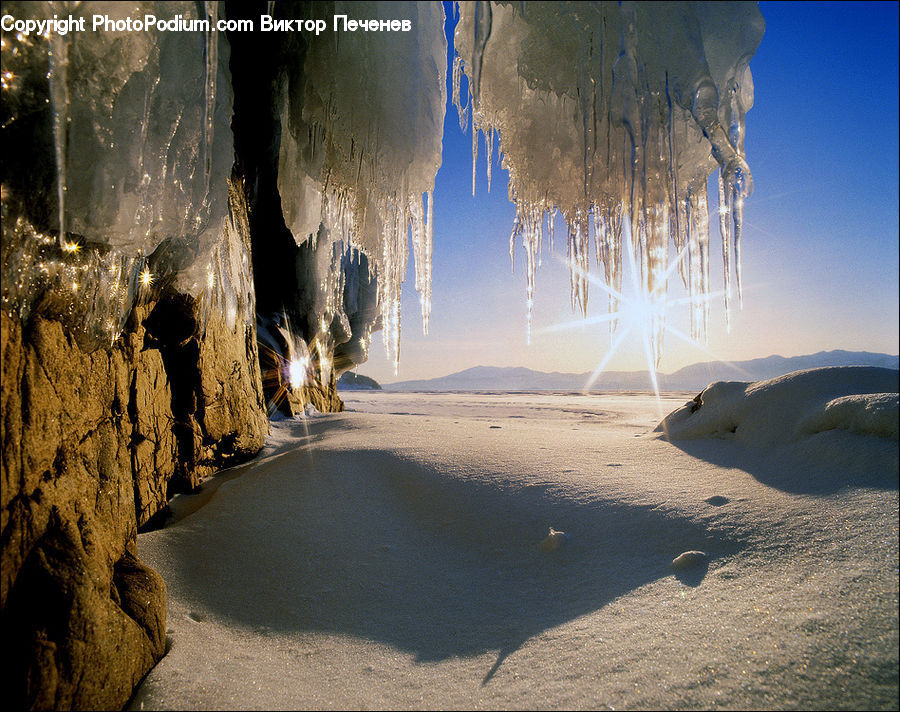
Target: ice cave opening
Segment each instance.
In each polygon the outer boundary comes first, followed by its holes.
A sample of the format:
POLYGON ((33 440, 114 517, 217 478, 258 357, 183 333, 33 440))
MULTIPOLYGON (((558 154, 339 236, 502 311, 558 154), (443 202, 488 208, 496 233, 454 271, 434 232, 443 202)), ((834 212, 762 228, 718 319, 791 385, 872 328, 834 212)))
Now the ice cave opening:
MULTIPOLYGON (((703 339, 709 323, 710 208, 715 202, 724 261, 726 321, 732 304, 732 274, 741 299, 742 213, 753 183, 744 152, 745 117, 754 100, 749 62, 762 38, 765 24, 755 2, 665 2, 527 3, 478 1, 457 3, 217 2, 176 4, 184 23, 207 23, 205 32, 168 32, 149 25, 133 32, 3 32, 3 125, 7 155, 3 178, 3 308, 26 321, 34 308, 60 319, 88 349, 114 344, 136 306, 172 291, 191 296, 201 332, 212 315, 256 328, 268 393, 294 393, 297 385, 326 386, 342 372, 366 360, 373 331, 382 329, 388 356, 399 364, 401 285, 411 251, 426 330, 430 308, 433 236, 433 190, 441 159, 448 70, 461 129, 472 135, 473 171, 479 149, 495 155, 509 175, 509 198, 516 210, 509 238, 510 257, 523 247, 530 323, 535 269, 557 213, 563 219, 573 307, 586 313, 591 263, 608 289, 611 314, 622 290, 623 265, 633 258, 652 315, 653 351, 660 356, 672 248, 691 303, 691 337, 703 339), (259 22, 261 17, 321 21, 325 31, 248 32, 214 30, 219 20, 259 22), (456 21, 452 67, 448 67, 445 6, 456 21), (707 194, 708 177, 718 172, 716 201, 707 194), (338 15, 361 20, 354 31, 338 24, 338 15)), ((5 13, 39 19, 172 14, 172 3, 45 3, 7 3, 5 13)))
POLYGON ((765 28, 755 2, 458 2, 105 2, 3 2, 0 86, 3 160, 0 164, 0 296, 3 519, 0 600, 9 665, 3 671, 4 686, 21 708, 121 708, 166 649, 165 582, 137 558, 137 532, 164 518, 174 493, 196 492, 202 478, 260 453, 276 414, 342 410, 335 386, 337 375, 367 360, 372 333, 382 329, 389 360, 400 359, 401 283, 411 256, 427 331, 431 294, 435 178, 441 165, 448 94, 476 154, 500 155, 515 212, 508 247, 525 253, 528 310, 534 300, 534 271, 555 215, 564 221, 573 308, 586 310, 590 279, 602 279, 614 313, 625 266, 633 263, 653 318, 654 352, 660 354, 670 249, 690 296, 694 337, 702 337, 709 319, 710 205, 717 204, 727 285, 741 289, 742 210, 753 184, 744 152, 745 116, 754 99, 749 64, 765 28), (717 171, 717 197, 707 195, 708 178, 717 171), (448 57, 447 12, 456 24, 448 57))

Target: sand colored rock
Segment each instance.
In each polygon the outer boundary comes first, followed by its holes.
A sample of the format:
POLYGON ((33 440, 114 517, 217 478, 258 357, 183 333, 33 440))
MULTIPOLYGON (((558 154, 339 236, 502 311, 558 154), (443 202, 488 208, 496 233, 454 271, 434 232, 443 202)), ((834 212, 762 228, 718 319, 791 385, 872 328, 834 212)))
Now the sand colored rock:
POLYGON ((34 709, 108 709, 125 702, 145 672, 165 653, 165 587, 161 577, 126 550, 111 568, 102 553, 112 550, 116 541, 103 540, 102 523, 64 519, 65 514, 52 516, 45 532, 32 548, 21 569, 4 611, 5 646, 15 652, 6 671, 15 704, 34 709))
POLYGON ((677 571, 681 571, 701 565, 708 561, 708 555, 704 552, 696 550, 684 552, 677 557, 672 562, 672 568, 677 571))
POLYGON ((197 486, 200 476, 254 453, 263 445, 268 426, 263 409, 253 334, 241 326, 230 331, 223 322, 210 322, 202 336, 191 326, 186 339, 176 339, 177 313, 190 328, 191 304, 175 296, 139 306, 132 314, 129 331, 111 348, 85 353, 59 322, 34 316, 25 326, 2 310, 2 435, 2 573, 0 583, 5 655, 15 663, 3 669, 3 686, 17 708, 91 709, 123 707, 137 682, 163 654, 165 643, 165 587, 160 576, 136 559, 136 531, 164 509, 173 492, 197 486))

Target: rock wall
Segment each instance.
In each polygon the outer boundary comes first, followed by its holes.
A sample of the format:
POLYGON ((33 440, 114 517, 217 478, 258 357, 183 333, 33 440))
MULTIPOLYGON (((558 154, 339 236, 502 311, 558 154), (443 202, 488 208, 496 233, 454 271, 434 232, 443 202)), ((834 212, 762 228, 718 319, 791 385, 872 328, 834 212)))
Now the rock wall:
POLYGON ((4 656, 3 687, 17 708, 48 709, 122 708, 140 679, 165 652, 165 585, 158 575, 136 557, 136 531, 163 511, 171 494, 196 487, 201 476, 260 450, 268 429, 263 405, 254 329, 246 324, 229 329, 222 320, 212 321, 200 335, 191 298, 174 293, 134 309, 128 329, 113 348, 85 352, 60 322, 35 316, 24 325, 4 311, 0 311, 2 334, 2 502, 2 576, 0 580, 4 656))
MULTIPOLYGON (((142 565, 135 556, 136 515, 132 459, 139 455, 131 443, 147 425, 168 395, 158 350, 139 355, 128 364, 126 350, 134 353, 134 344, 110 353, 83 354, 57 322, 36 318, 25 328, 0 311, 2 334, 2 600, 2 621, 5 659, 3 686, 16 708, 45 709, 120 707, 134 685, 164 652, 165 626, 165 587, 159 576, 142 565), (143 426, 131 420, 129 411, 142 414, 143 426)), ((140 469, 152 471, 152 460, 140 469)))
MULTIPOLYGON (((0 117, 2 137, 2 263, 0 443, 0 619, 3 653, 2 690, 16 709, 108 709, 124 707, 140 679, 165 652, 165 584, 137 558, 136 532, 165 518, 167 500, 198 485, 201 477, 258 452, 265 442, 273 401, 281 393, 283 414, 295 414, 310 402, 320 411, 343 410, 334 382, 341 372, 366 359, 370 333, 379 327, 377 282, 363 253, 334 251, 331 240, 298 242, 285 225, 278 185, 282 117, 289 98, 303 87, 306 41, 298 34, 147 33, 29 36, 4 32, 4 83, 0 117), (257 320, 286 325, 288 339, 272 348, 257 340, 257 320), (289 365, 303 358, 303 381, 291 382, 289 365)), ((159 16, 259 17, 267 3, 144 3, 139 6, 159 16)), ((8 3, 3 9, 17 17, 52 16, 53 3, 8 3)), ((309 3, 279 3, 279 13, 308 18, 309 3)), ((87 2, 69 9, 77 15, 106 12, 110 5, 87 2)))
MULTIPOLYGON (((4 32, 3 63, 7 71, 0 114, 3 135, 0 352, 0 621, 4 659, 0 681, 7 701, 16 709, 116 709, 125 706, 136 684, 165 652, 165 584, 137 558, 136 532, 164 514, 170 496, 196 487, 201 476, 259 451, 268 432, 255 335, 250 232, 239 177, 229 181, 235 157, 229 131, 231 104, 226 43, 216 60, 200 39, 180 32, 165 38, 133 33, 119 39, 89 33, 66 39, 4 32), (185 67, 183 75, 164 70, 173 61, 185 67), (175 114, 177 132, 166 123, 175 114), (187 176, 203 178, 185 185, 187 176)), ((20 17, 52 11, 51 4, 4 3, 4 11, 20 17)), ((75 11, 91 13, 87 2, 75 11)))

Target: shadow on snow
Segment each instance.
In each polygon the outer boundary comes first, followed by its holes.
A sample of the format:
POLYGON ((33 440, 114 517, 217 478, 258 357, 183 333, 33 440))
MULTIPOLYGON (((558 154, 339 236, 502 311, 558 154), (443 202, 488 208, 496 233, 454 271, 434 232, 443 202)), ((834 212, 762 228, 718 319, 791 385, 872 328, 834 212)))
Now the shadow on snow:
POLYGON ((846 431, 832 430, 802 437, 796 441, 764 448, 749 447, 733 441, 711 438, 672 440, 671 444, 691 456, 718 466, 746 471, 761 483, 788 493, 825 496, 856 487, 898 490, 898 457, 897 442, 889 438, 854 434, 846 431))
MULTIPOLYGON (((612 501, 575 501, 560 495, 550 484, 524 486, 489 473, 449 477, 420 464, 381 452, 297 449, 282 451, 276 460, 242 468, 244 476, 226 483, 237 490, 218 513, 212 526, 175 528, 172 552, 188 598, 215 613, 265 632, 318 631, 356 636, 398 647, 424 662, 498 651, 497 660, 481 682, 486 685, 505 659, 531 637, 600 608, 632 590, 671 574, 670 561, 685 549, 703 549, 714 557, 739 551, 742 544, 661 509, 612 501), (571 538, 566 546, 549 554, 538 547, 550 526, 566 531, 571 538)), ((681 581, 695 587, 701 583, 706 568, 681 581)))

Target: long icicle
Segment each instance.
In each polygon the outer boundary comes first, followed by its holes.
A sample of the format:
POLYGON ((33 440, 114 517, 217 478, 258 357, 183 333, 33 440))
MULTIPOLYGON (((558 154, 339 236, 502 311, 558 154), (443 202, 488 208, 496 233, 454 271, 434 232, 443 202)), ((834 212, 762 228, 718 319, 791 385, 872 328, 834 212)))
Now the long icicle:
POLYGON ((57 177, 58 217, 58 242, 61 249, 66 250, 67 246, 66 234, 65 203, 67 188, 66 173, 69 113, 68 60, 69 34, 50 33, 49 61, 50 67, 49 74, 50 96, 53 113, 53 127, 57 177))

